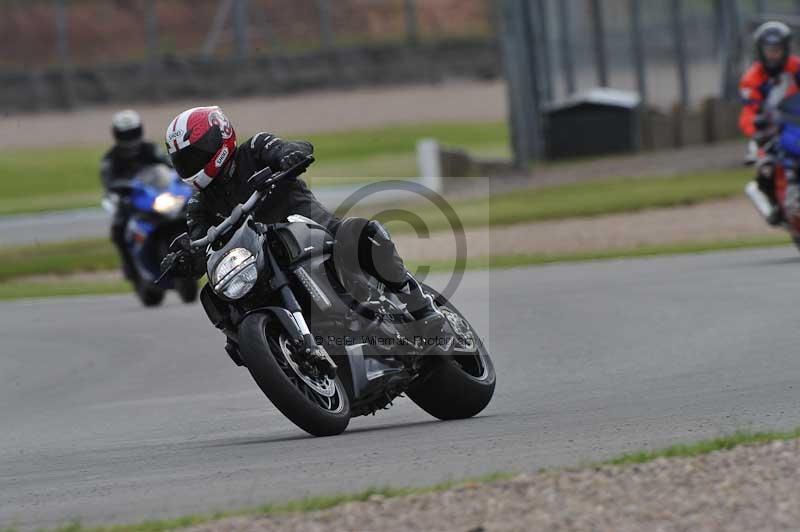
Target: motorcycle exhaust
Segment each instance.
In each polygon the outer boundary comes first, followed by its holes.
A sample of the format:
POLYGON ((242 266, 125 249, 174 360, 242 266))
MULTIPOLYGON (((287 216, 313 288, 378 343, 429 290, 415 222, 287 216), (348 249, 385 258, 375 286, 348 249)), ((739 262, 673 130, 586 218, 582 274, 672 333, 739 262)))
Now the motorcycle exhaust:
POLYGON ((373 390, 373 386, 395 375, 403 373, 404 369, 401 362, 382 357, 369 356, 363 351, 369 344, 357 344, 344 347, 349 361, 354 392, 354 398, 358 399, 373 390))
POLYGON ((773 208, 771 203, 767 196, 762 192, 755 181, 750 181, 745 188, 745 192, 759 213, 765 220, 769 220, 772 215, 773 208))

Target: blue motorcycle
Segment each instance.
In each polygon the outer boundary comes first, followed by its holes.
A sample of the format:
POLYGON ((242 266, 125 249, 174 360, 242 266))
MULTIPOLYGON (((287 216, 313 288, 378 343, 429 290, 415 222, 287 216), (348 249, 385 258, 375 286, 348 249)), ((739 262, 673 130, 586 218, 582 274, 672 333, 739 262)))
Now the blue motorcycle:
POLYGON ((113 215, 121 207, 131 212, 125 232, 125 240, 133 260, 135 270, 132 281, 137 295, 143 304, 148 307, 161 305, 167 290, 173 289, 177 291, 182 301, 186 303, 194 302, 198 295, 198 283, 192 280, 177 280, 172 283, 162 283, 158 286, 153 283, 160 276, 160 262, 169 251, 170 243, 178 236, 187 231, 185 211, 187 203, 192 194, 192 189, 181 181, 173 170, 164 165, 152 165, 142 169, 129 180, 112 184, 109 188, 110 194, 103 199, 103 207, 113 215))

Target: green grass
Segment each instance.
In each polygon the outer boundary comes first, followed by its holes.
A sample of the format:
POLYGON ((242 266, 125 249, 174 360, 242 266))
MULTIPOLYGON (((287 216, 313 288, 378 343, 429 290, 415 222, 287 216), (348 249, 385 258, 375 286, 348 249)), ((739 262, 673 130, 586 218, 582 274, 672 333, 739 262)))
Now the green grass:
MULTIPOLYGON (((456 206, 467 228, 485 225, 488 217, 493 224, 502 225, 527 221, 592 215, 695 202, 737 194, 750 175, 747 170, 727 172, 710 172, 659 179, 620 179, 541 188, 498 195, 491 198, 457 202, 456 206)), ((445 144, 458 146, 479 154, 507 154, 508 131, 504 123, 437 123, 397 126, 384 128, 307 136, 316 146, 317 162, 307 176, 311 184, 367 183, 379 179, 411 177, 417 175, 415 146, 420 137, 433 137, 445 144)), ((94 206, 99 204, 100 190, 98 171, 103 150, 99 146, 42 150, 0 151, 0 164, 6 176, 0 182, 0 215, 94 206)), ((421 208, 418 214, 433 221, 432 229, 447 227, 446 221, 433 208, 421 208)))
POLYGON ((99 148, 54 148, 52 149, 22 150, 11 152, 0 152, 0 166, 3 170, 4 177, 0 182, 0 215, 23 212, 32 212, 99 205, 99 162, 103 151, 99 148))
MULTIPOLYGON (((738 194, 748 177, 748 171, 733 171, 689 175, 668 178, 611 180, 525 190, 484 198, 455 201, 451 204, 466 228, 483 227, 488 223, 498 226, 517 223, 634 211, 649 208, 691 204, 738 194)), ((9 280, 49 274, 64 275, 79 272, 114 270, 119 264, 116 252, 106 238, 32 246, 0 248, 0 298, 8 298, 85 293, 107 293, 119 290, 115 287, 76 284, 72 281, 39 283, 34 282, 7 284, 9 280)), ((524 254, 508 256, 472 258, 468 268, 504 268, 550 263, 651 256, 754 247, 774 246, 788 243, 789 239, 782 235, 777 237, 759 238, 718 242, 697 242, 573 253, 547 254, 524 254)), ((428 206, 412 205, 404 208, 419 215, 431 231, 449 228, 448 222, 439 211, 428 206)), ((430 264, 433 270, 452 270, 452 260, 430 264)), ((388 223, 392 231, 401 232, 410 228, 402 223, 388 223)))
POLYGON ((465 485, 496 482, 509 479, 513 476, 507 473, 494 473, 489 475, 458 481, 443 482, 432 486, 415 488, 407 487, 396 488, 392 487, 371 488, 356 493, 311 497, 285 503, 269 504, 247 509, 203 515, 187 516, 174 519, 146 521, 138 524, 91 527, 86 527, 77 522, 52 530, 54 532, 164 532, 194 526, 229 517, 240 516, 273 516, 290 513, 301 513, 325 510, 349 502, 362 502, 374 497, 392 498, 443 491, 465 485))
MULTIPOLYGON (((432 136, 447 144, 457 145, 478 152, 507 152, 508 134, 504 122, 491 123, 440 123, 396 126, 347 132, 290 136, 294 138, 307 138, 315 144, 318 161, 308 175, 309 181, 329 181, 323 178, 335 178, 336 183, 346 183, 358 178, 386 178, 411 177, 417 174, 415 148, 417 139, 432 136)), ((86 207, 99 205, 101 190, 99 179, 99 163, 105 148, 100 146, 7 151, 0 151, 0 167, 5 172, 0 184, 0 215, 86 207)))
POLYGON ((470 150, 492 149, 508 144, 508 129, 504 122, 467 122, 463 123, 439 123, 402 125, 342 133, 334 133, 301 135, 297 138, 306 138, 314 143, 319 162, 318 168, 323 168, 328 161, 362 161, 378 155, 392 155, 414 153, 417 141, 421 138, 432 137, 446 145, 451 145, 470 150))
MULTIPOLYGON (((303 513, 326 510, 350 502, 363 502, 373 497, 392 498, 445 491, 460 486, 500 482, 511 479, 514 475, 507 473, 495 473, 473 479, 445 482, 423 488, 395 488, 391 487, 371 488, 357 493, 312 497, 286 503, 264 505, 260 507, 202 515, 186 516, 174 519, 145 521, 139 524, 86 527, 77 522, 55 529, 51 532, 165 532, 203 524, 230 517, 241 516, 263 517, 276 516, 289 513, 303 513)), ((661 450, 631 453, 597 464, 585 466, 593 468, 611 465, 616 466, 627 466, 646 463, 662 458, 670 458, 693 457, 719 451, 731 450, 739 446, 765 444, 777 441, 785 441, 800 438, 800 429, 786 432, 768 432, 756 433, 740 431, 733 434, 699 442, 675 445, 661 450)), ((14 532, 14 528, 4 528, 1 532, 14 532)), ((564 470, 542 470, 554 474, 564 470)))
POLYGON ((117 253, 108 239, 95 239, 14 247, 0 248, 0 283, 7 280, 16 278, 50 274, 61 275, 82 272, 114 270, 119 267, 119 261, 117 253))
POLYGON ((504 122, 468 122, 464 123, 437 123, 393 126, 384 128, 353 131, 343 134, 335 133, 308 135, 308 139, 314 143, 317 161, 305 177, 312 186, 347 184, 365 184, 377 180, 414 177, 418 175, 416 155, 416 142, 422 138, 433 138, 446 146, 456 146, 475 155, 510 158, 508 128, 504 122))
MULTIPOLYGON (((508 225, 518 223, 635 211, 647 208, 685 205, 739 194, 749 172, 745 171, 716 172, 655 179, 619 179, 522 190, 483 198, 453 201, 451 204, 466 228, 508 225)), ((45 274, 65 274, 81 271, 111 270, 118 266, 118 259, 113 248, 106 239, 80 241, 0 249, 0 282, 12 278, 45 274)), ((449 229, 448 222, 437 208, 425 204, 400 207, 419 215, 431 231, 449 229)), ((563 261, 563 256, 522 256, 504 259, 497 264, 516 262, 523 264, 563 261)), ((647 254, 672 252, 668 250, 639 248, 625 253, 647 254)), ((402 232, 410 229, 405 223, 388 223, 391 231, 402 232)), ((573 257, 602 258, 606 253, 593 252, 573 257)), ((619 250, 611 250, 606 255, 619 257, 619 250)), ((364 211, 360 214, 371 215, 376 213, 364 211)), ((712 245, 703 243, 702 248, 712 245)))
MULTIPOLYGON (((58 272, 63 275, 82 272, 118 268, 117 258, 111 245, 104 241, 82 241, 75 244, 76 254, 64 252, 72 247, 71 243, 45 245, 26 248, 16 248, 15 254, 0 249, 0 300, 42 297, 113 294, 131 291, 129 284, 121 281, 58 279, 39 280, 29 278, 33 275, 58 272), (31 260, 22 260, 37 249, 45 257, 31 260), (101 269, 91 257, 107 261, 101 269), (18 260, 5 261, 1 259, 14 255, 18 260), (41 271, 45 264, 53 270, 41 271)), ((693 242, 576 253, 540 254, 527 254, 471 258, 466 265, 468 270, 502 269, 560 263, 649 257, 788 245, 790 241, 786 235, 715 242, 693 242)), ((432 272, 448 272, 453 270, 455 261, 439 261, 423 264, 408 261, 408 267, 413 272, 423 267, 432 272)))
MULTIPOLYGON (((76 273, 115 270, 120 266, 116 251, 108 240, 98 239, 9 248, 0 248, 0 284, 13 280, 40 275, 67 275, 76 273)), ((792 243, 786 235, 718 241, 705 241, 643 246, 571 253, 541 253, 469 258, 468 269, 497 269, 565 262, 574 262, 695 253, 752 248, 783 246, 792 243)), ((446 271, 452 269, 453 260, 427 262, 433 271, 446 271)), ((420 266, 413 261, 409 261, 409 266, 420 266)))
POLYGON ((729 450, 744 445, 754 445, 800 438, 800 428, 789 432, 776 432, 754 433, 743 431, 709 440, 696 443, 675 445, 665 449, 654 451, 645 451, 627 454, 603 463, 613 465, 626 465, 646 463, 661 458, 691 457, 706 454, 717 451, 729 450))
POLYGON ((38 298, 101 295, 127 293, 132 291, 131 285, 123 281, 106 281, 72 280, 67 279, 59 280, 54 279, 46 281, 20 280, 18 281, 0 282, 0 300, 9 300, 38 298))
MULTIPOLYGON (((711 200, 731 197, 741 194, 744 186, 751 177, 751 171, 739 170, 697 173, 673 177, 616 179, 526 189, 474 199, 451 201, 451 205, 466 228, 512 225, 519 223, 596 216, 617 213, 638 211, 650 208, 669 207, 696 204, 711 200)), ((429 204, 425 204, 399 206, 421 217, 430 231, 449 229, 450 225, 439 209, 429 204)), ((407 232, 411 228, 402 221, 388 224, 391 232, 407 232)), ((361 209, 358 214, 373 216, 386 206, 378 206, 361 209)))
MULTIPOLYGON (((594 251, 567 253, 552 253, 505 255, 469 258, 466 269, 480 270, 493 269, 503 269, 550 264, 653 257, 746 249, 776 247, 791 244, 790 237, 781 235, 773 237, 758 237, 718 241, 703 241, 656 245, 652 245, 594 251)), ((444 260, 427 263, 423 265, 410 261, 408 265, 411 270, 423 266, 429 267, 432 272, 444 272, 453 271, 454 260, 444 260)))

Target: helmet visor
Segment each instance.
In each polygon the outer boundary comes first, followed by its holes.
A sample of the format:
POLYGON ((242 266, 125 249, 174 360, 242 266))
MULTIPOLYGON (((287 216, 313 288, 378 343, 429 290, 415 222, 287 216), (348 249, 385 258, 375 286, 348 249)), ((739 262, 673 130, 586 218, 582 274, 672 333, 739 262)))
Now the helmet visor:
POLYGON ((179 176, 183 179, 188 179, 192 177, 202 170, 214 156, 222 145, 222 138, 221 133, 218 127, 212 127, 206 134, 194 143, 171 154, 171 158, 173 165, 179 176))
POLYGON ((193 146, 189 146, 171 155, 171 159, 174 167, 178 174, 183 179, 187 179, 193 176, 204 168, 214 153, 210 153, 193 146))
POLYGON ((143 136, 143 128, 140 126, 123 130, 116 128, 112 128, 113 135, 116 141, 120 144, 131 143, 135 143, 141 140, 143 136))
POLYGON ((778 65, 783 63, 786 54, 784 46, 780 44, 767 44, 762 47, 762 51, 765 61, 770 65, 778 65))

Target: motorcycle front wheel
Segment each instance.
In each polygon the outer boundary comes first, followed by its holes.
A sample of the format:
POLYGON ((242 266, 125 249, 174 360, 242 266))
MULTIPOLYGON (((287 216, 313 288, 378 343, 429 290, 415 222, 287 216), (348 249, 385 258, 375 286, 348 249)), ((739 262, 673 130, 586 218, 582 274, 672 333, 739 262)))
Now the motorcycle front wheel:
POLYGON ((281 413, 300 428, 314 436, 330 436, 340 434, 347 428, 350 418, 350 407, 349 400, 339 377, 333 379, 314 377, 302 372, 293 358, 287 337, 272 322, 269 316, 264 314, 254 314, 245 318, 239 328, 239 343, 241 358, 259 387, 281 413))
POLYGON ((199 290, 197 281, 193 279, 180 279, 175 281, 175 287, 182 302, 188 304, 195 302, 197 299, 199 290))
POLYGON ((137 280, 135 284, 135 290, 138 298, 145 307, 154 307, 158 306, 163 302, 165 295, 165 291, 162 289, 152 284, 142 280, 137 280))

